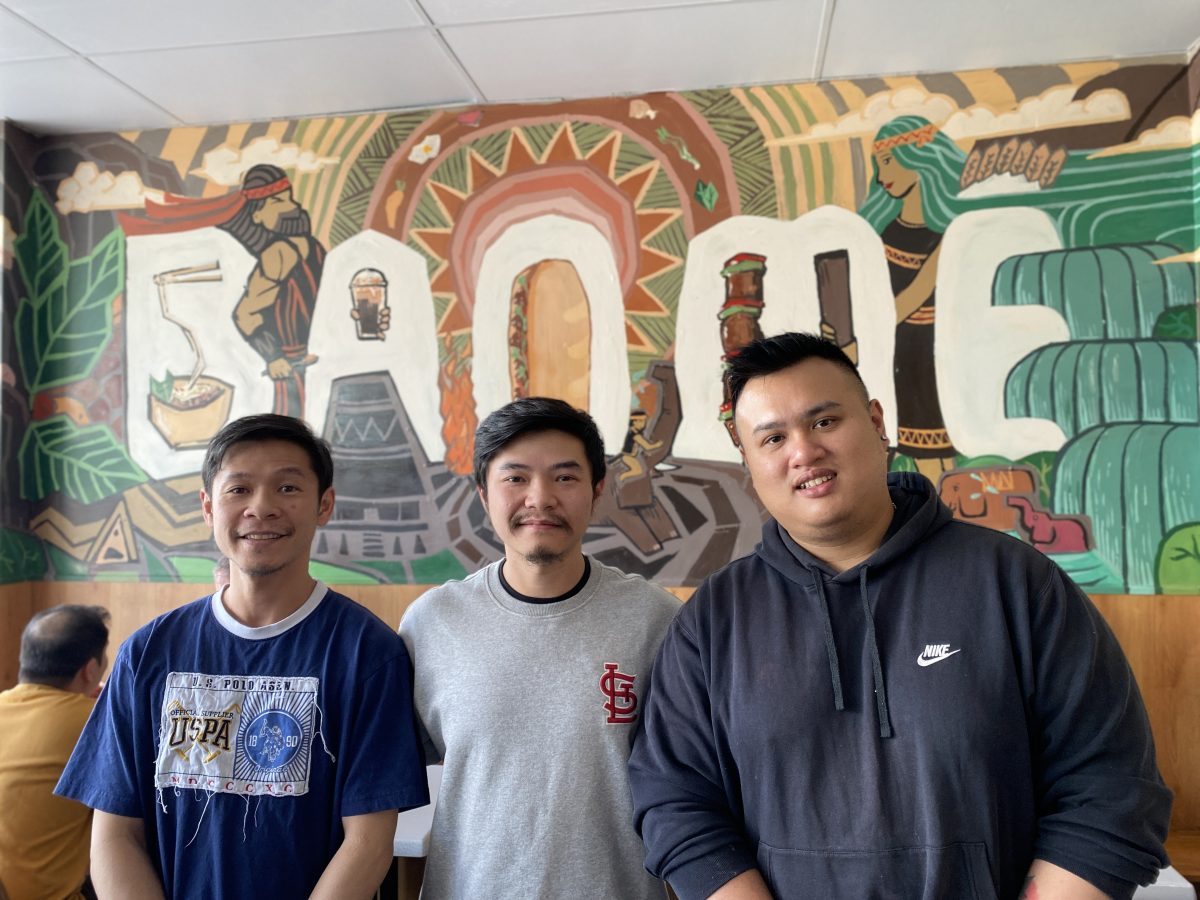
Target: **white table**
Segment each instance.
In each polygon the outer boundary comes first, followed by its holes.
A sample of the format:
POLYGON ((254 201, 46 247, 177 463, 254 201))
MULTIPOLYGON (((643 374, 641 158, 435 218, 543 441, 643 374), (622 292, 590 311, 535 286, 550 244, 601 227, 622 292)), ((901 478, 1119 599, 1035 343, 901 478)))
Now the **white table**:
POLYGON ((1172 868, 1168 867, 1160 872, 1158 880, 1153 884, 1139 889, 1134 893, 1135 900, 1195 900, 1197 894, 1188 881, 1172 868))
POLYGON ((430 800, 428 805, 399 813, 393 844, 395 857, 422 858, 428 856, 430 833, 437 804, 437 798, 442 778, 443 767, 439 765, 427 766, 427 777, 430 800))
MULTIPOLYGON (((430 834, 442 778, 443 767, 439 765, 427 766, 427 779, 431 801, 428 805, 399 814, 393 844, 395 857, 422 860, 428 855, 430 834)), ((1162 871, 1154 884, 1138 889, 1135 893, 1135 900, 1196 900, 1196 893, 1189 883, 1172 867, 1162 871)))

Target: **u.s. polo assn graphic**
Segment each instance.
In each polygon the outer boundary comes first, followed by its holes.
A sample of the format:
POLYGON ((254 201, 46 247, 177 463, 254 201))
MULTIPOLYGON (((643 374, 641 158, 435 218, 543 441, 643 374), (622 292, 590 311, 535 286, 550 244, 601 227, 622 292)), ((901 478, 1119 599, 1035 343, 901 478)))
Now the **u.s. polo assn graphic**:
POLYGON ((179 788, 257 796, 298 796, 308 792, 312 746, 319 678, 313 677, 212 675, 199 673, 171 673, 167 676, 161 713, 155 784, 159 788, 179 788))

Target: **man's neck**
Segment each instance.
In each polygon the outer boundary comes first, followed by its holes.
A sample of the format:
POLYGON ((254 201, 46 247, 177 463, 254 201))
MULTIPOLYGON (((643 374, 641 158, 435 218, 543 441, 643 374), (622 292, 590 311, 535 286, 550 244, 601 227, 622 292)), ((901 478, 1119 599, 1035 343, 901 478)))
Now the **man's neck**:
POLYGON ((564 559, 549 564, 532 564, 520 556, 508 555, 502 563, 503 577, 514 590, 529 597, 542 599, 559 597, 574 588, 582 576, 585 566, 585 559, 580 551, 564 559))
POLYGON ((851 537, 833 538, 826 541, 806 535, 802 540, 789 531, 789 536, 806 551, 839 574, 860 564, 870 557, 883 543, 896 511, 890 500, 888 506, 867 526, 856 529, 851 537))
POLYGON ((249 627, 256 628, 278 623, 297 611, 310 597, 316 582, 306 571, 295 573, 279 572, 264 576, 249 576, 239 571, 231 573, 231 582, 221 595, 221 601, 230 615, 240 623, 249 627))

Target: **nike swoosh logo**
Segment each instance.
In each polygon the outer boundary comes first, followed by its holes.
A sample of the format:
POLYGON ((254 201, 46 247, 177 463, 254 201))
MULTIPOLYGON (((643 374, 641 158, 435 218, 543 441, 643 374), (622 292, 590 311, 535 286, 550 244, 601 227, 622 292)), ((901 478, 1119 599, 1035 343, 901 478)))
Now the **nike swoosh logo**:
POLYGON ((925 667, 944 660, 961 651, 962 648, 957 649, 940 656, 930 658, 920 654, 917 661, 919 666, 925 667))

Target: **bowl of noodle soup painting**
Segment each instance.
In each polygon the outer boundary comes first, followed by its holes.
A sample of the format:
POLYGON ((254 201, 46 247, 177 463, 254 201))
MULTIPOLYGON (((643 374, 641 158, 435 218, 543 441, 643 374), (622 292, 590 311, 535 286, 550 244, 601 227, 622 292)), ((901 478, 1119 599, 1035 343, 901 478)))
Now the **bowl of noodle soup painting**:
POLYGON ((228 420, 234 389, 231 384, 210 376, 200 376, 193 379, 188 376, 174 376, 168 371, 163 380, 151 379, 148 414, 151 422, 166 442, 174 449, 203 448, 228 420))

